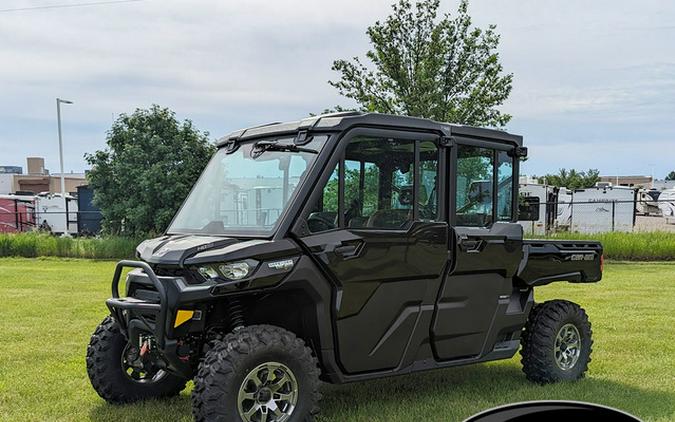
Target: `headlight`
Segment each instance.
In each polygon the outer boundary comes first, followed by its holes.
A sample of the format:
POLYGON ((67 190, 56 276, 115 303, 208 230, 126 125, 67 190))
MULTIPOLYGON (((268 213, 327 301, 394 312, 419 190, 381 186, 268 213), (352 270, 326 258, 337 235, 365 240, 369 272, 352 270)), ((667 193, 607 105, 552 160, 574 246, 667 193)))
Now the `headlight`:
POLYGON ((245 261, 239 261, 228 263, 219 263, 203 265, 197 268, 198 272, 207 280, 225 280, 236 281, 245 279, 251 276, 258 264, 255 260, 250 259, 245 261))
POLYGON ((251 268, 246 261, 240 261, 242 262, 237 262, 225 264, 219 266, 219 271, 222 276, 228 279, 233 280, 240 280, 245 278, 250 274, 251 268))

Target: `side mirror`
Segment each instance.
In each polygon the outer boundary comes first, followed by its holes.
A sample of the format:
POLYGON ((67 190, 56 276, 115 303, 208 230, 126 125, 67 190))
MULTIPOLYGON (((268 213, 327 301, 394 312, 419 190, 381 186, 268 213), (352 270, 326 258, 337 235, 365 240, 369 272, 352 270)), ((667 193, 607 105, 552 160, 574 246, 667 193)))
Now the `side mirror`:
POLYGON ((519 210, 518 221, 535 221, 539 220, 540 208, 540 200, 538 197, 528 196, 524 196, 519 198, 519 210))

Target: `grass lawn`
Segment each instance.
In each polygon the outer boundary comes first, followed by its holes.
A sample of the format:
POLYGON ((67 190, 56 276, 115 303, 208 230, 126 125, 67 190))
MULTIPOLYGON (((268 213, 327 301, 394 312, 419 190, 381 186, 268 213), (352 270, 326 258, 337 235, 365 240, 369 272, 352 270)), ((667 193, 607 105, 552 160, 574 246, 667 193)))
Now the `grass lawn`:
MULTIPOLYGON (((595 339, 593 358, 587 379, 576 383, 539 386, 526 382, 518 359, 339 386, 325 385, 321 421, 458 421, 487 408, 511 402, 539 399, 583 400, 617 407, 650 421, 675 421, 675 263, 608 263, 602 283, 586 285, 559 283, 538 289, 537 299, 566 298, 581 303, 590 315, 595 339)), ((102 401, 91 388, 85 372, 84 355, 90 334, 106 313, 104 301, 109 295, 109 285, 114 263, 105 261, 7 258, 0 260, 0 420, 22 421, 87 420, 101 421, 150 420, 191 420, 189 390, 172 400, 125 406, 111 406, 102 401)))

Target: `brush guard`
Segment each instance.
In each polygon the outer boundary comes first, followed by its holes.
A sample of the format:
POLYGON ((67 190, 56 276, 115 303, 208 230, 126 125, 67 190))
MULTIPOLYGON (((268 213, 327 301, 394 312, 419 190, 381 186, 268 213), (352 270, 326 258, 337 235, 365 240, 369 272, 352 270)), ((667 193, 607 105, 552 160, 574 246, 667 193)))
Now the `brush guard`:
POLYGON ((112 297, 106 300, 106 305, 132 343, 137 337, 130 334, 140 329, 152 332, 157 342, 157 346, 162 350, 165 346, 165 331, 167 311, 167 295, 165 287, 148 264, 140 261, 123 260, 117 263, 112 282, 112 297), (142 269, 152 283, 159 296, 159 302, 151 302, 129 297, 120 297, 119 290, 119 284, 122 272, 125 267, 142 269), (155 316, 155 324, 150 324, 141 316, 144 314, 151 314, 155 316), (130 321, 127 317, 129 310, 140 317, 130 321))

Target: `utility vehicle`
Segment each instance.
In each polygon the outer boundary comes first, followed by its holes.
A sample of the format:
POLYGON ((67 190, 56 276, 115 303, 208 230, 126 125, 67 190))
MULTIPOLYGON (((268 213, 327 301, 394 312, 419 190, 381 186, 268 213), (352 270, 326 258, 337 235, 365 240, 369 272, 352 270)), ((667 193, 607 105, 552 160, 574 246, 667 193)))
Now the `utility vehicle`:
MULTIPOLYGON (((504 132, 407 117, 353 112, 317 116, 290 123, 275 123, 234 132, 218 142, 219 148, 163 236, 142 242, 137 249, 138 261, 119 261, 112 280, 112 297, 106 301, 110 313, 92 335, 86 358, 90 381, 100 396, 113 404, 176 395, 194 378, 193 413, 197 421, 298 421, 311 419, 318 410, 319 382, 344 383, 513 357, 520 346, 526 378, 538 383, 580 379, 586 371, 591 352, 591 328, 583 308, 562 299, 534 305, 533 288, 556 281, 583 283, 599 281, 602 273, 602 246, 595 241, 524 241, 519 218, 518 176, 520 159, 527 154, 521 137, 504 132), (119 286, 125 267, 132 267, 125 279, 123 297, 119 286)), ((523 207, 520 218, 538 218, 539 211, 523 207)))

